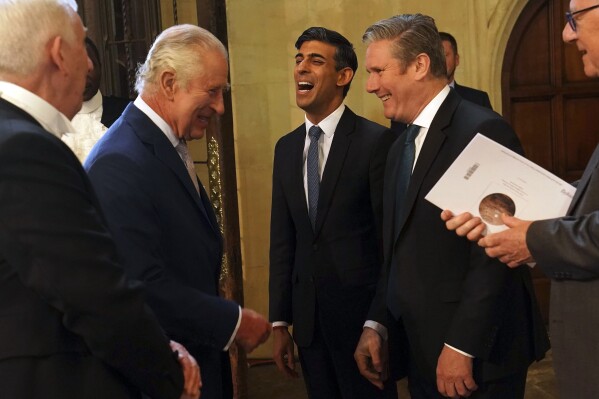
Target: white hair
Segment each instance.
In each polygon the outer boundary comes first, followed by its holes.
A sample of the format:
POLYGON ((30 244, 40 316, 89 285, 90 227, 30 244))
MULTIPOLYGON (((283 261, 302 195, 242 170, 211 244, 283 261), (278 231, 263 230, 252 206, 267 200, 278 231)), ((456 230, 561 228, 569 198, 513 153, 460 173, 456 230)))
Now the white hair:
POLYGON ((149 90, 155 90, 158 86, 160 76, 165 70, 175 73, 177 82, 183 87, 187 87, 188 81, 203 72, 203 65, 202 58, 208 50, 218 50, 227 58, 227 52, 223 44, 210 32, 197 26, 186 24, 169 27, 163 31, 156 39, 149 51, 145 62, 139 65, 137 73, 135 88, 139 94, 149 90))
POLYGON ((72 0, 0 0, 0 76, 7 74, 19 76, 26 76, 35 70, 41 63, 44 55, 45 47, 50 39, 60 35, 65 41, 72 43, 75 39, 75 33, 73 27, 73 21, 77 8, 76 2, 72 0))

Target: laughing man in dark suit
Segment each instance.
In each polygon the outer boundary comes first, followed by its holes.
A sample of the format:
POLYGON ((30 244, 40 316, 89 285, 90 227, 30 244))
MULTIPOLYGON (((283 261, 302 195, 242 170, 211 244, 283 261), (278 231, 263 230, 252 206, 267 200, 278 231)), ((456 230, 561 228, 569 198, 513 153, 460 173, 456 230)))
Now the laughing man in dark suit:
POLYGON ((364 319, 373 295, 381 260, 380 238, 382 181, 386 155, 394 136, 388 129, 354 114, 343 102, 357 67, 357 58, 351 43, 340 34, 320 27, 306 29, 297 40, 294 76, 297 105, 305 111, 305 123, 280 139, 275 148, 271 225, 270 260, 270 320, 274 322, 274 358, 280 370, 290 376, 295 376, 293 341, 287 327, 293 325, 294 340, 297 345, 304 378, 310 398, 330 399, 397 398, 395 385, 393 381, 381 392, 361 376, 353 360, 353 351, 361 333, 364 319), (319 132, 313 142, 309 134, 314 131, 319 132), (314 185, 318 193, 314 198, 314 185))
MULTIPOLYGON (((401 15, 380 21, 368 28, 363 38, 367 46, 365 63, 369 76, 366 89, 381 99, 386 118, 407 123, 408 127, 390 149, 386 166, 383 196, 383 271, 369 315, 372 324, 365 328, 356 351, 356 358, 364 375, 377 385, 381 385, 385 327, 401 323, 406 333, 409 350, 409 387, 412 399, 449 397, 498 398, 523 398, 528 364, 542 356, 547 348, 547 338, 535 300, 529 271, 525 268, 510 270, 486 256, 480 247, 448 231, 439 217, 439 210, 423 198, 475 135, 479 132, 517 151, 522 151, 517 137, 505 120, 492 111, 464 100, 447 85, 445 59, 437 30, 432 18, 420 14, 401 15)), ((391 363, 407 360, 390 358, 391 363)))

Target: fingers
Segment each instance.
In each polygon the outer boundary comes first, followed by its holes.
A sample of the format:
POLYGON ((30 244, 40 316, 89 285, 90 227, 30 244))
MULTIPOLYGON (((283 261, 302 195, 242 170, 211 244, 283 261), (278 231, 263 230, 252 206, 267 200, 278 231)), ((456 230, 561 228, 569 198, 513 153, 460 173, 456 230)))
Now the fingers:
POLYGON ((194 357, 189 354, 185 347, 174 341, 170 341, 171 348, 178 353, 178 360, 182 368, 184 380, 183 394, 189 397, 199 397, 199 394, 201 386, 201 376, 199 366, 194 357))
POLYGON ((386 361, 382 352, 382 347, 381 343, 382 339, 373 329, 365 328, 359 341, 354 354, 354 358, 361 375, 368 379, 374 385, 382 390, 384 387, 384 381, 386 378, 386 361))
POLYGON ((271 325, 262 315, 250 309, 244 308, 242 311, 241 322, 235 338, 236 343, 244 350, 248 353, 252 352, 255 348, 265 342, 271 334, 271 325))
POLYGON ((276 327, 273 331, 273 359, 274 359, 278 369, 285 375, 291 378, 295 378, 300 377, 295 369, 294 346, 293 340, 286 327, 276 327))

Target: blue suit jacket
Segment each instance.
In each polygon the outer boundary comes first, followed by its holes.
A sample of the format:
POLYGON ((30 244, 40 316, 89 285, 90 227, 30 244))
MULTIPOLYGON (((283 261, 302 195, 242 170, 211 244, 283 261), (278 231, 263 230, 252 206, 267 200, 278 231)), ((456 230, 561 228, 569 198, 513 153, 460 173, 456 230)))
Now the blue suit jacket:
POLYGON ((173 146, 163 132, 132 103, 95 146, 84 164, 104 211, 128 275, 147 283, 147 303, 153 309, 169 337, 183 344, 195 356, 201 367, 203 383, 202 398, 223 398, 222 386, 231 387, 226 353, 222 351, 234 331, 239 315, 238 305, 219 297, 218 286, 222 253, 222 237, 213 211, 202 185, 199 196, 183 163, 173 146))

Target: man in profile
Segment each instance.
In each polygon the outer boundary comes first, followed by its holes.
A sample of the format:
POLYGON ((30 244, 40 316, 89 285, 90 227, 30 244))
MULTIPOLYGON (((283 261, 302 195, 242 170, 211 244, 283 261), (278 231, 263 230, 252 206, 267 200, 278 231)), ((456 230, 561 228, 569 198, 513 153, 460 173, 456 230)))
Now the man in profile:
POLYGON ((248 353, 267 339, 270 332, 270 325, 264 317, 253 311, 219 296, 219 282, 223 245, 221 233, 209 198, 195 171, 187 146, 188 141, 202 138, 212 118, 224 113, 223 93, 228 87, 227 53, 222 43, 207 30, 191 25, 179 25, 168 28, 157 37, 139 71, 136 86, 139 95, 95 146, 84 164, 105 213, 109 228, 113 234, 127 274, 146 283, 147 301, 169 336, 185 345, 200 364, 203 382, 202 399, 230 398, 233 394, 228 349, 234 341, 248 353))
MULTIPOLYGON (((184 382, 183 374, 156 319, 145 307, 141 286, 126 279, 117 260, 116 249, 106 228, 99 205, 84 171, 75 156, 59 138, 62 134, 73 129, 69 121, 81 106, 86 73, 90 67, 84 45, 84 29, 72 3, 62 0, 0 0, 0 195, 0 396, 13 399, 50 398, 73 399, 137 399, 141 391, 154 398, 177 398, 181 396, 184 382)), ((200 384, 198 367, 181 346, 175 346, 185 367, 185 392, 197 398, 200 384)))
POLYGON ((378 386, 382 386, 387 326, 398 326, 406 332, 410 358, 390 358, 391 363, 407 361, 409 368, 408 380, 411 397, 417 399, 446 397, 503 398, 523 398, 528 366, 533 360, 542 358, 548 347, 547 337, 535 299, 530 274, 527 269, 510 270, 485 255, 482 249, 446 230, 436 207, 424 198, 475 135, 480 133, 520 153, 521 148, 516 135, 504 119, 492 111, 463 99, 447 85, 446 62, 434 20, 422 14, 404 14, 376 22, 366 30, 362 40, 367 45, 365 65, 368 73, 367 90, 381 100, 385 117, 408 124, 408 128, 395 142, 389 151, 383 194, 383 240, 384 260, 377 290, 355 357, 363 374, 378 386))

